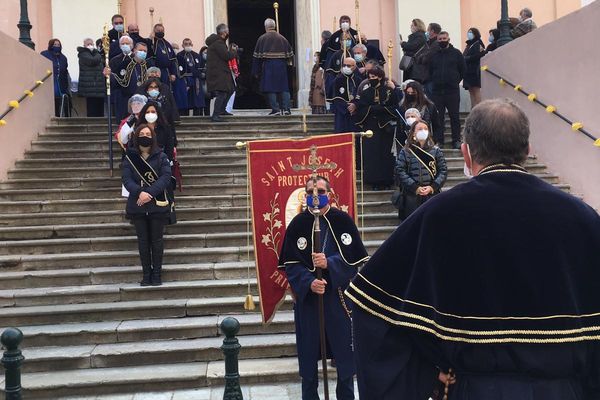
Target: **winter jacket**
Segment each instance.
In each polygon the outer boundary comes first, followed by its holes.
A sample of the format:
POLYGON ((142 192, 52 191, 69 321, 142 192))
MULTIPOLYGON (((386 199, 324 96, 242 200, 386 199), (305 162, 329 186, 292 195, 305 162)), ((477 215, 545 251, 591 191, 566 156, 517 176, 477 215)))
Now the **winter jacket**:
POLYGON ((480 59, 486 54, 483 43, 479 38, 475 40, 471 40, 466 42, 467 45, 463 53, 466 65, 466 70, 463 79, 463 85, 465 89, 469 89, 471 87, 481 87, 481 76, 480 59))
MULTIPOLYGON (((159 149, 151 154, 146 161, 154 170, 158 175, 158 179, 149 187, 147 186, 143 187, 141 178, 127 158, 124 158, 122 166, 122 182, 125 188, 129 193, 126 208, 126 212, 129 217, 154 214, 166 213, 170 211, 170 207, 162 207, 157 205, 155 199, 166 191, 168 191, 171 184, 171 168, 168 156, 159 149), (149 193, 154 199, 140 207, 136 204, 142 190, 149 193)), ((131 156, 137 154, 139 155, 139 150, 134 148, 129 148, 126 153, 131 156)))
POLYGON ((427 41, 427 47, 420 52, 415 61, 418 65, 422 66, 424 71, 423 82, 428 82, 430 79, 429 70, 429 66, 431 62, 432 55, 436 53, 440 48, 437 39, 431 39, 427 41))
POLYGON ((49 49, 41 52, 41 55, 52 61, 53 65, 54 97, 60 97, 65 94, 70 94, 69 81, 68 62, 66 56, 62 52, 58 53, 54 53, 50 47, 49 49))
POLYGON ((218 34, 212 34, 207 38, 205 43, 208 47, 207 56, 207 74, 206 79, 208 92, 223 91, 231 94, 235 89, 231 71, 229 67, 229 60, 236 58, 236 53, 229 50, 225 41, 218 34))
POLYGON ((99 53, 97 49, 90 50, 84 47, 77 47, 80 71, 78 85, 78 94, 83 97, 103 98, 106 94, 106 79, 103 74, 104 60, 101 53, 99 53))
POLYGON ((464 57, 460 51, 449 44, 447 48, 443 49, 441 48, 432 55, 429 67, 430 81, 433 85, 433 94, 439 95, 455 93, 459 91, 459 84, 464 76, 466 68, 464 57))
POLYGON ((404 190, 407 195, 414 195, 418 187, 427 186, 432 186, 436 193, 440 191, 446 180, 447 176, 447 168, 445 159, 442 151, 439 147, 435 146, 426 151, 434 157, 436 162, 437 173, 434 180, 420 161, 410 152, 403 147, 397 158, 395 170, 395 174, 397 182, 404 190))

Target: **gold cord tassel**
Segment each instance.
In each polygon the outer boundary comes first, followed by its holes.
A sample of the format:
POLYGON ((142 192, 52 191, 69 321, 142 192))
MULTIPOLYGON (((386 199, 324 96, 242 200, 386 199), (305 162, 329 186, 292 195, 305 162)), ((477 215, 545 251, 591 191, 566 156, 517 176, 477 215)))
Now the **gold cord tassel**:
POLYGON ((255 309, 256 307, 254 301, 253 296, 250 294, 249 293, 246 297, 244 305, 244 309, 248 311, 256 310, 255 309))

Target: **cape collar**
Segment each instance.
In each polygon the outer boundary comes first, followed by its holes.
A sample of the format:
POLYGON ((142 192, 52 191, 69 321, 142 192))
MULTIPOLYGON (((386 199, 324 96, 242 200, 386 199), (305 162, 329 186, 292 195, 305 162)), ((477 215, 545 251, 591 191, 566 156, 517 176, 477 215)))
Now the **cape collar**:
POLYGON ((494 173, 514 173, 529 174, 525 168, 517 164, 506 164, 500 163, 496 164, 490 165, 482 169, 477 176, 479 176, 494 173))

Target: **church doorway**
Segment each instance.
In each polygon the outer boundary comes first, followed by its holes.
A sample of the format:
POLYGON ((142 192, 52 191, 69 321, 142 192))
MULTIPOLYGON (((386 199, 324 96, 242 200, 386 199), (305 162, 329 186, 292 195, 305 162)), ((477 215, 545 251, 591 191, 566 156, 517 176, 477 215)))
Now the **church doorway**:
MULTIPOLYGON (((230 30, 230 43, 236 43, 242 50, 240 56, 240 74, 234 108, 239 109, 270 109, 265 98, 259 89, 259 82, 251 75, 254 48, 257 40, 264 32, 264 19, 269 18, 275 19, 275 15, 272 0, 227 0, 228 23, 230 30)), ((295 31, 295 7, 294 0, 278 0, 279 6, 279 19, 280 33, 287 38, 297 54, 295 31)), ((293 104, 297 104, 296 100, 298 84, 295 65, 288 68, 288 74, 293 104)))

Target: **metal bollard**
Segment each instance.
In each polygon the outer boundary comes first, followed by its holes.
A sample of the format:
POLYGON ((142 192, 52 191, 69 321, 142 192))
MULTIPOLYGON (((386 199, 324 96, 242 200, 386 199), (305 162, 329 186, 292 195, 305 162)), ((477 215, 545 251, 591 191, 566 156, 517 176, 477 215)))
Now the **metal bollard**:
POLYGON ((23 339, 23 334, 19 329, 13 328, 8 328, 1 334, 0 341, 5 349, 2 359, 0 360, 5 369, 5 400, 22 400, 21 375, 21 365, 24 359, 21 351, 19 347, 23 339))
POLYGON ((222 321, 220 326, 222 333, 226 336, 221 347, 222 350, 225 356, 225 389, 223 397, 223 400, 243 400, 243 395, 241 390, 239 378, 238 357, 241 346, 237 338, 235 337, 239 331, 240 327, 239 321, 231 317, 227 317, 222 321))

